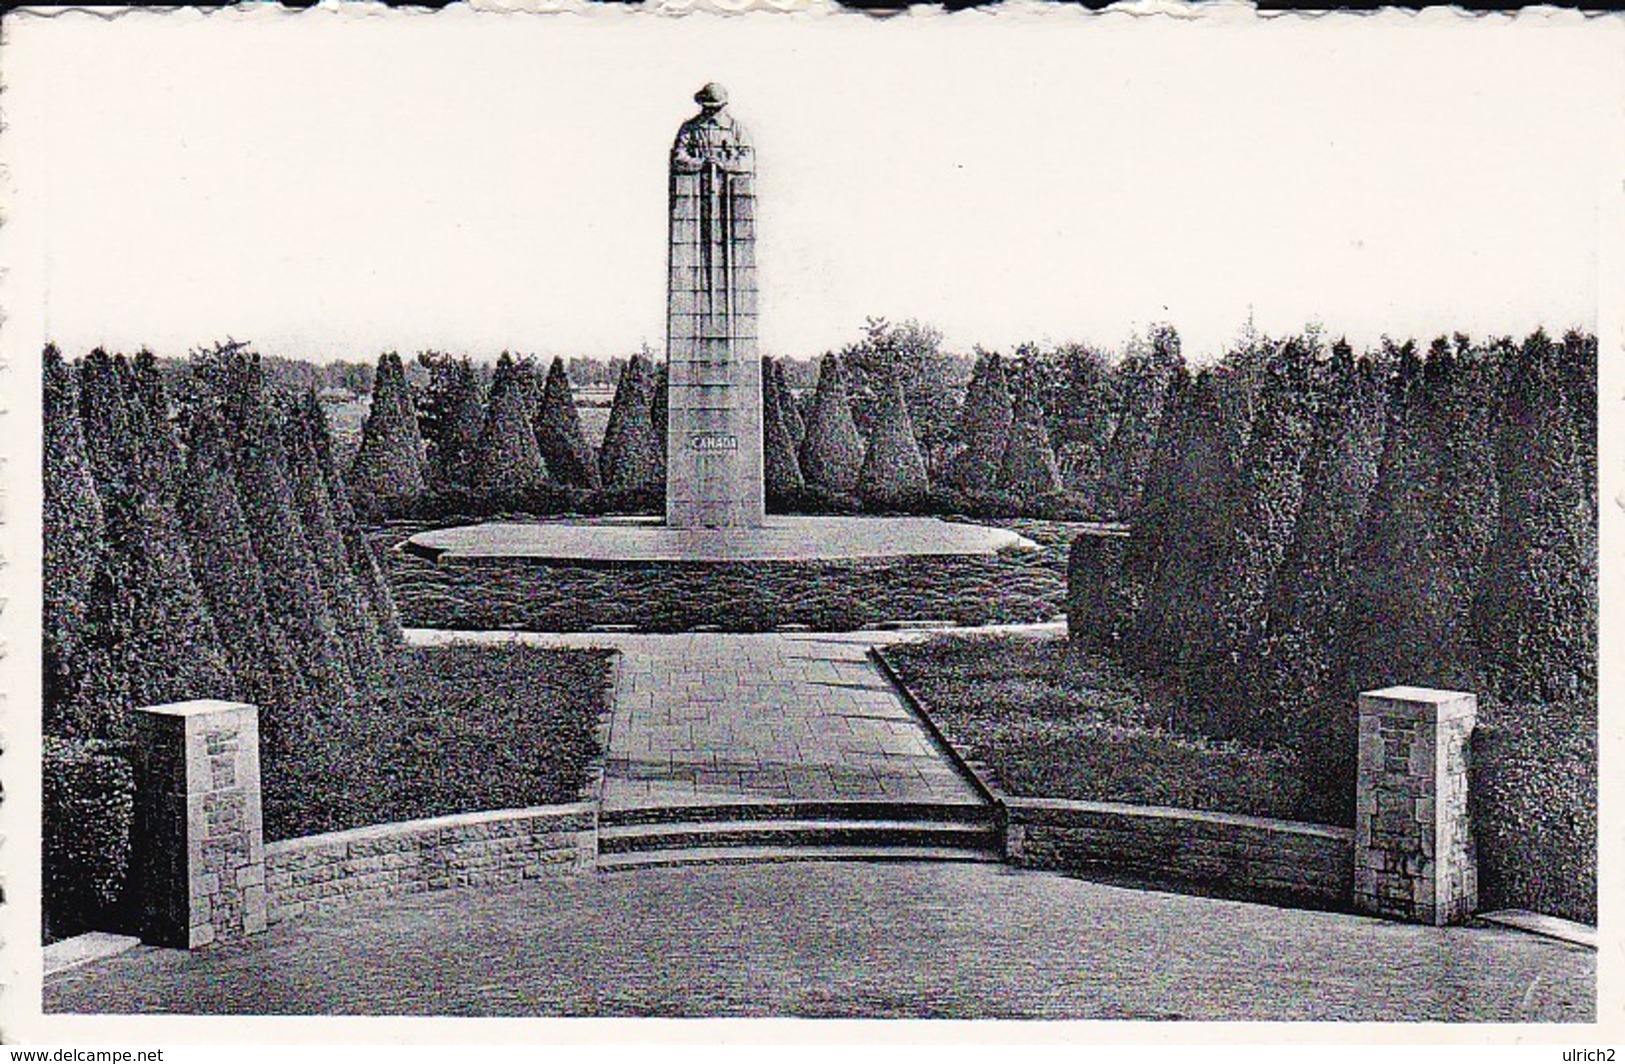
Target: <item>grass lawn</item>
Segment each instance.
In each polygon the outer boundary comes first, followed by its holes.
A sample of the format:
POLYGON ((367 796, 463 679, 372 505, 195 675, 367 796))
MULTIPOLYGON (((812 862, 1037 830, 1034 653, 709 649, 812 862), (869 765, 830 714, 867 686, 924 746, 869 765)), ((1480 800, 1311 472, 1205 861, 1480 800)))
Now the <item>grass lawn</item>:
MULTIPOLYGON (((703 623, 731 631, 761 631, 792 622, 827 631, 855 630, 900 619, 941 619, 965 625, 1049 620, 1065 609, 1067 553, 1073 526, 1057 522, 1012 520, 986 523, 1013 530, 1040 544, 1038 551, 1011 551, 992 556, 932 557, 857 562, 769 563, 597 568, 517 562, 438 565, 395 549, 388 550, 389 577, 405 626, 471 630, 580 631, 597 624, 631 625, 645 631, 685 631, 703 623)), ((377 533, 390 548, 429 525, 393 523, 377 533)))
POLYGON ((397 652, 392 675, 374 704, 353 714, 329 752, 302 748, 295 759, 268 760, 262 769, 265 837, 276 840, 381 823, 475 811, 577 801, 589 765, 601 753, 595 736, 599 714, 607 705, 611 655, 607 651, 455 645, 437 648, 406 648, 397 652))
POLYGON ((1286 819, 1306 819, 1305 783, 1291 752, 1251 748, 1170 730, 1175 703, 1169 694, 1151 689, 1108 660, 1069 655, 1064 638, 943 636, 887 648, 885 656, 926 706, 939 728, 965 758, 988 764, 1000 787, 1012 795, 1159 805, 1286 819))

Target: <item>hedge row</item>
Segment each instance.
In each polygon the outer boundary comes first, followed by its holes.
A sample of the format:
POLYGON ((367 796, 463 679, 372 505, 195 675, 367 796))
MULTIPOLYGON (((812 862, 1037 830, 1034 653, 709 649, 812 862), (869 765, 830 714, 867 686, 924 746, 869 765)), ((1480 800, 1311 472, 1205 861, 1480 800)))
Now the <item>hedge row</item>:
MULTIPOLYGON (((1041 544, 1038 551, 1010 551, 991 556, 937 557, 827 562, 596 567, 540 564, 515 559, 434 563, 402 550, 388 550, 392 581, 405 623, 418 628, 580 631, 594 625, 631 625, 642 631, 684 631, 711 624, 732 631, 764 631, 781 624, 806 624, 818 630, 855 630, 901 619, 941 619, 966 624, 1046 621, 1060 612, 1065 593, 1066 544, 1072 528, 1058 523, 1011 521, 1006 525, 1041 544)), ((399 522, 379 531, 380 542, 394 547, 423 526, 399 522)))
POLYGON ((1501 706, 1486 705, 1473 739, 1469 792, 1479 871, 1481 909, 1525 908, 1595 925, 1597 920, 1597 738, 1595 720, 1578 719, 1560 708, 1527 705, 1501 706))
POLYGON ((1188 725, 1211 737, 1289 748, 1309 777, 1315 818, 1346 825, 1353 817, 1356 694, 1397 683, 1475 691, 1487 710, 1474 774, 1488 903, 1594 916, 1597 549, 1594 417, 1596 340, 1574 332, 1557 342, 1538 331, 1521 342, 1439 339, 1424 352, 1394 343, 1358 359, 1341 343, 1327 353, 1314 335, 1248 344, 1213 367, 1173 375, 1130 539, 1080 536, 1070 563, 1069 620, 1078 645, 1119 655, 1127 665, 1180 691, 1188 725))
MULTIPOLYGON (((806 365, 763 359, 764 462, 770 508, 803 511, 856 498, 869 511, 951 512, 941 502, 961 495, 997 499, 1000 515, 1053 516, 1057 510, 1045 501, 1064 494, 1080 518, 1126 516, 1139 496, 1168 381, 1182 361, 1177 334, 1164 325, 1145 342, 1135 340, 1115 363, 1096 350, 1075 343, 1046 350, 1023 344, 1009 357, 978 350, 974 359, 941 351, 941 334, 916 322, 893 324, 873 318, 860 341, 819 359, 814 386, 806 365), (801 394, 790 391, 788 365, 794 365, 801 394)), ((619 378, 602 445, 596 451, 585 439, 563 360, 554 358, 543 387, 533 360, 504 353, 492 373, 463 358, 424 351, 416 393, 405 388, 397 356, 381 357, 373 403, 350 479, 358 509, 376 520, 422 515, 426 495, 469 492, 502 495, 543 487, 661 494, 667 433, 665 368, 641 354, 619 361, 619 378)))
POLYGON ((135 786, 131 765, 119 746, 100 740, 69 740, 46 735, 43 745, 42 803, 42 881, 46 941, 73 935, 89 929, 126 926, 130 914, 124 911, 124 891, 130 858, 135 786))
POLYGON ((1306 779, 1291 752, 1215 741, 1177 729, 1177 701, 1125 674, 1107 658, 1079 654, 1062 639, 945 636, 887 648, 886 657, 931 710, 934 720, 962 755, 986 765, 1002 790, 1015 795, 1176 807, 1285 819, 1304 818, 1306 779))

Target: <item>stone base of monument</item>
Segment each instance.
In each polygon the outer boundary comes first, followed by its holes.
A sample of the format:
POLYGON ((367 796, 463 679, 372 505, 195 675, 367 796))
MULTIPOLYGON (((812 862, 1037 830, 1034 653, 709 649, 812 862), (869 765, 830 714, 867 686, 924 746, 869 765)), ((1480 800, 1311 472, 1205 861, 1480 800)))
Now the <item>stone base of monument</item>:
POLYGON ((761 528, 674 530, 657 518, 615 518, 521 522, 499 521, 421 532, 404 543, 406 549, 434 561, 529 560, 544 564, 617 565, 741 562, 818 562, 940 556, 992 555, 1003 550, 1036 550, 1036 543, 1008 530, 925 517, 771 516, 761 528))

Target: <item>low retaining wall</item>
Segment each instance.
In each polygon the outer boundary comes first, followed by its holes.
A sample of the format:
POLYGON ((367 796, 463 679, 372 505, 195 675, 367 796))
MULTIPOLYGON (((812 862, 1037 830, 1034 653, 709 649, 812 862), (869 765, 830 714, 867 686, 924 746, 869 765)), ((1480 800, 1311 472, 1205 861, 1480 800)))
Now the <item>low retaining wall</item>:
POLYGON ((525 879, 592 872, 596 864, 596 819, 594 802, 458 815, 367 827, 271 843, 264 847, 268 924, 354 904, 451 887, 516 883, 525 879))
POLYGON ((1353 832, 1348 829, 1219 813, 1110 803, 1005 796, 1007 858, 1012 864, 1033 869, 1117 874, 1137 880, 1206 888, 1228 897, 1342 909, 1352 905, 1353 832))

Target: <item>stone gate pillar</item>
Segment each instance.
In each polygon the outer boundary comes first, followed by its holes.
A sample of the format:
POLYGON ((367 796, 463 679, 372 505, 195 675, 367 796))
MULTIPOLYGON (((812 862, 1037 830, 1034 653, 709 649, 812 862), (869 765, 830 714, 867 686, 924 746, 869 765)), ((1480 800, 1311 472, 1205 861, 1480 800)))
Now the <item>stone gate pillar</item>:
POLYGON ((1360 694, 1354 854, 1354 900, 1358 909, 1374 914, 1439 926, 1459 921, 1477 910, 1476 862, 1468 808, 1468 747, 1476 718, 1476 696, 1470 693, 1398 686, 1360 694))
POLYGON ((669 359, 666 522, 674 528, 758 527, 764 520, 762 381, 757 345, 757 294, 755 244, 754 152, 745 130, 725 110, 728 98, 720 85, 708 84, 695 95, 702 112, 681 125, 670 155, 667 355, 669 359))
POLYGON ((193 948, 265 931, 266 911, 257 711, 253 705, 213 700, 201 700, 137 709, 134 757, 137 787, 131 877, 142 889, 140 937, 149 944, 193 948))

